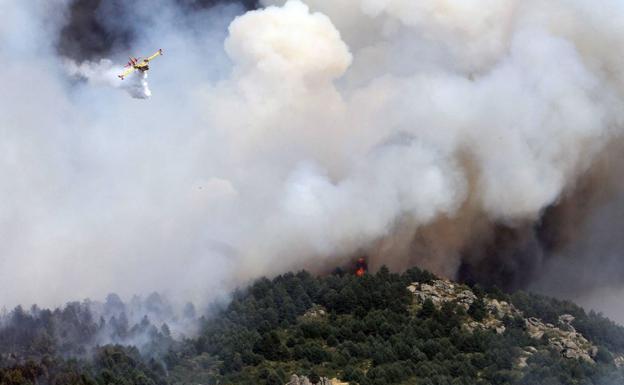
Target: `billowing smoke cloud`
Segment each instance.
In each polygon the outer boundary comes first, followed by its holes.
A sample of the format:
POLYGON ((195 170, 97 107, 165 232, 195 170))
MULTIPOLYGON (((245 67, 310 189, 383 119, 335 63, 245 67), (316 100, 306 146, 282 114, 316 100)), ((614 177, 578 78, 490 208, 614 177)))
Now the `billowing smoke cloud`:
POLYGON ((580 258, 572 246, 592 233, 601 204, 620 201, 617 193, 588 201, 585 210, 574 207, 603 188, 620 191, 609 182, 619 177, 619 166, 599 167, 618 146, 624 73, 620 53, 624 40, 618 29, 624 19, 624 6, 613 0, 598 8, 591 1, 511 1, 313 0, 265 1, 265 8, 246 12, 236 4, 198 10, 171 0, 132 2, 132 11, 98 17, 99 22, 123 25, 129 37, 98 51, 111 56, 100 62, 87 62, 62 40, 72 36, 75 8, 56 0, 55 17, 49 17, 49 2, 0 3, 2 19, 25 20, 26 24, 0 23, 0 61, 7 64, 0 76, 4 88, 0 110, 1 145, 0 280, 10 289, 0 294, 0 303, 32 302, 55 303, 78 296, 101 297, 112 289, 125 296, 159 290, 188 301, 206 301, 256 276, 304 267, 321 270, 359 254, 369 255, 372 269, 384 263, 397 270, 416 263, 448 276, 522 287, 540 282, 544 274, 580 258), (150 67, 150 83, 156 91, 149 101, 135 101, 106 86, 109 70, 126 56, 143 54, 162 47, 168 54, 150 67), (70 72, 89 80, 80 83, 66 72, 70 72), (132 53, 120 52, 132 40, 132 53), (23 87, 26 78, 34 87, 23 87))

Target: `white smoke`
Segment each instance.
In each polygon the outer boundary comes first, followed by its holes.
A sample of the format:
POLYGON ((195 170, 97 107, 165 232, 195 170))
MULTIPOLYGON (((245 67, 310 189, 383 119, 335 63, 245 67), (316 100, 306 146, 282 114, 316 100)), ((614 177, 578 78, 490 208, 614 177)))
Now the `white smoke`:
MULTIPOLYGON (((194 301, 204 300, 260 274, 270 274, 362 251, 374 253, 380 239, 392 237, 405 222, 415 230, 443 219, 468 221, 466 233, 473 231, 467 209, 476 216, 509 223, 535 219, 582 175, 608 142, 620 134, 624 71, 619 53, 624 46, 624 35, 615 32, 624 18, 624 7, 614 0, 604 9, 588 1, 515 1, 311 0, 267 1, 267 8, 247 13, 233 20, 227 32, 218 24, 233 17, 229 10, 189 17, 168 0, 159 0, 155 15, 153 1, 134 4, 148 21, 136 23, 137 53, 162 46, 170 54, 150 67, 150 80, 159 90, 147 103, 129 104, 103 84, 116 86, 112 62, 70 64, 56 57, 37 12, 24 5, 34 27, 26 35, 5 22, 6 13, 0 12, 2 31, 8 30, 8 42, 0 47, 0 61, 6 64, 0 76, 4 89, 0 107, 0 197, 0 281, 11 289, 0 293, 0 303, 53 302, 76 296, 101 297, 112 289, 126 295, 160 290, 194 301), (36 95, 24 90, 21 80, 25 68, 38 86, 36 95), (66 75, 68 70, 89 80, 73 85, 66 75)), ((458 257, 452 249, 439 257, 452 276, 458 257)), ((146 79, 137 78, 139 94, 149 96, 146 79)))
POLYGON ((91 84, 97 86, 106 86, 125 90, 132 97, 138 99, 147 99, 152 95, 147 80, 147 72, 136 71, 128 75, 122 81, 118 76, 125 69, 114 65, 112 61, 108 59, 102 59, 98 62, 89 62, 89 61, 78 63, 72 60, 67 60, 65 63, 66 70, 69 75, 87 80, 91 84))

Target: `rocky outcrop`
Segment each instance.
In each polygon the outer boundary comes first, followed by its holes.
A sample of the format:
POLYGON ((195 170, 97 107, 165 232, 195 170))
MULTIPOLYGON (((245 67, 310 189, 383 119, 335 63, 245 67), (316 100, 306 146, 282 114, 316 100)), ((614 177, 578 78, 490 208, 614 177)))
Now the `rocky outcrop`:
POLYGON ((597 347, 593 345, 581 334, 576 331, 572 325, 574 317, 566 314, 559 317, 559 321, 557 327, 549 323, 544 323, 540 320, 536 318, 529 318, 525 319, 525 325, 527 333, 534 339, 538 339, 547 338, 549 346, 560 352, 565 358, 582 359, 589 362, 594 362, 593 358, 597 353, 597 347))
MULTIPOLYGON (((564 357, 572 359, 580 359, 593 363, 597 352, 597 347, 592 344, 580 333, 576 331, 572 324, 574 320, 573 315, 565 314, 560 316, 557 325, 546 323, 536 318, 524 318, 523 314, 510 303, 486 297, 484 301, 486 313, 482 320, 477 321, 468 317, 462 325, 465 330, 472 332, 476 330, 492 330, 500 334, 504 333, 505 329, 503 322, 504 317, 523 318, 526 331, 531 338, 538 340, 546 338, 549 347, 557 351, 564 357)), ((414 283, 408 286, 408 290, 414 294, 415 304, 420 307, 429 298, 438 309, 446 302, 454 302, 468 310, 477 297, 469 287, 451 282, 447 280, 435 280, 430 283, 414 283)), ((517 364, 520 368, 526 366, 528 358, 538 351, 535 347, 529 346, 520 354, 517 364)))
POLYGON ((408 290, 414 294, 418 301, 422 304, 426 299, 430 299, 438 309, 444 302, 453 301, 467 310, 476 298, 476 295, 466 286, 453 283, 447 280, 434 280, 431 284, 421 283, 414 283, 408 286, 408 290))
POLYGON ((313 319, 324 318, 327 314, 326 309, 322 306, 314 304, 305 314, 303 314, 302 318, 307 319, 313 319))
MULTIPOLYGON (((305 376, 297 376, 296 374, 292 374, 290 381, 285 385, 313 385, 309 378, 305 376)), ((319 381, 314 385, 348 385, 345 383, 341 382, 336 379, 330 379, 326 377, 320 377, 319 381)))
POLYGON ((619 354, 621 355, 616 355, 614 358, 614 364, 619 368, 624 367, 624 355, 623 355, 619 354))
POLYGON ((512 317, 517 317, 522 316, 522 313, 516 309, 513 305, 507 302, 489 298, 485 298, 484 301, 487 313, 483 320, 479 321, 470 321, 464 324, 465 329, 471 331, 480 329, 483 330, 489 329, 494 331, 498 334, 504 333, 506 329, 503 323, 503 319, 507 316, 512 317))
MULTIPOLYGON (((457 304, 468 310, 477 297, 474 293, 468 286, 457 284, 447 280, 434 280, 431 284, 423 283, 414 283, 408 286, 408 290, 414 294, 417 305, 421 305, 429 298, 438 309, 446 302, 452 302, 457 304)), ((506 315, 513 316, 522 314, 510 304, 504 301, 499 301, 495 299, 486 298, 484 302, 487 314, 482 321, 467 321, 461 326, 468 331, 491 329, 500 334, 504 332, 505 330, 502 320, 506 315)))
POLYGON ((518 316, 522 316, 522 313, 518 310, 511 304, 505 301, 501 301, 494 299, 486 298, 485 300, 486 308, 489 314, 496 318, 501 319, 507 316, 513 317, 518 316))

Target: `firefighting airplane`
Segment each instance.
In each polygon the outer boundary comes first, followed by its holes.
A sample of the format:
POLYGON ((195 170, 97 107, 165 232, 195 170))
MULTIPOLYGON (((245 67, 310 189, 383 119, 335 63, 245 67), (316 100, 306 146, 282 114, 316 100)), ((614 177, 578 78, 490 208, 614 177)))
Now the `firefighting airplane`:
POLYGON ((149 57, 144 59, 140 62, 140 58, 136 58, 130 57, 128 62, 125 67, 129 67, 121 74, 117 76, 122 80, 128 75, 132 73, 137 70, 144 72, 150 69, 148 63, 152 60, 158 56, 163 55, 162 49, 159 49, 158 51, 149 57))

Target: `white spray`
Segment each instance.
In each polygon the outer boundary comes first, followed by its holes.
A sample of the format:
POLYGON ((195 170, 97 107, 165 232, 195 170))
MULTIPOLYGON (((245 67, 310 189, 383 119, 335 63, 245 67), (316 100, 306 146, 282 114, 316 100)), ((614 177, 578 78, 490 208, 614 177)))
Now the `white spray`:
POLYGON ((122 81, 118 76, 125 69, 114 65, 112 61, 108 59, 102 59, 98 62, 88 62, 77 63, 72 60, 66 60, 65 65, 68 75, 84 79, 94 86, 104 86, 122 89, 135 99, 147 99, 152 95, 147 80, 148 75, 146 71, 136 71, 127 76, 122 81))

